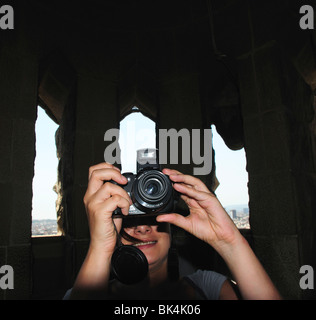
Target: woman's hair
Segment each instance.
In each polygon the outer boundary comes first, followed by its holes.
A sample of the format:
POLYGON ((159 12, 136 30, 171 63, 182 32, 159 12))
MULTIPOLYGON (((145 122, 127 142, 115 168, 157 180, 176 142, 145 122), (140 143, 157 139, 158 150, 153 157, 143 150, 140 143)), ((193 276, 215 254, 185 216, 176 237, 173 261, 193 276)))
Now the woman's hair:
POLYGON ((173 234, 171 231, 171 245, 169 249, 168 256, 168 274, 169 280, 174 281, 178 281, 179 279, 179 261, 178 254, 176 246, 175 241, 172 235, 173 234))

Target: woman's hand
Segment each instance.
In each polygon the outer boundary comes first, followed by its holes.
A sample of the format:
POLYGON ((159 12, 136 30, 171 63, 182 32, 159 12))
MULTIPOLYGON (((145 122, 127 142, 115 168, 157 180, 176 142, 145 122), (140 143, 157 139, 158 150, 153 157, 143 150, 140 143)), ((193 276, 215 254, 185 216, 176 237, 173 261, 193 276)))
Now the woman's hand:
POLYGON ((84 262, 79 272, 72 291, 71 299, 90 299, 103 297, 107 290, 111 266, 111 259, 117 240, 117 234, 120 230, 122 221, 119 219, 112 219, 112 213, 118 206, 124 215, 127 215, 131 202, 130 198, 125 190, 119 186, 110 182, 111 180, 121 184, 127 184, 126 178, 121 174, 119 169, 108 163, 102 163, 89 168, 89 180, 87 189, 84 198, 84 202, 88 219, 90 234, 90 245, 84 262))
POLYGON ((178 171, 169 169, 164 169, 163 172, 169 176, 174 185, 173 184, 174 189, 178 191, 190 210, 190 215, 186 217, 175 213, 157 216, 157 221, 163 222, 169 222, 180 227, 214 247, 217 251, 221 251, 225 246, 230 245, 239 240, 241 236, 237 228, 220 203, 214 194, 210 192, 202 181, 192 176, 183 174, 178 171))
POLYGON ((168 175, 174 183, 174 189, 181 193, 181 196, 188 206, 190 210, 190 215, 186 217, 174 213, 157 216, 157 221, 162 222, 169 222, 184 229, 195 236, 211 245, 223 258, 230 270, 239 287, 241 293, 244 299, 281 299, 280 295, 262 266, 250 247, 217 199, 199 179, 188 175, 185 175, 175 170, 165 169, 162 171, 168 175))
POLYGON ((84 198, 84 202, 87 214, 90 232, 90 248, 99 248, 103 250, 103 252, 113 253, 115 247, 117 236, 113 220, 115 220, 115 225, 118 233, 120 231, 121 225, 121 219, 112 219, 112 213, 118 206, 124 215, 128 214, 129 207, 132 203, 130 198, 126 191, 121 187, 110 182, 111 179, 119 184, 126 184, 127 182, 126 178, 120 173, 120 170, 111 164, 106 163, 102 163, 89 168, 89 178, 88 187, 84 198))

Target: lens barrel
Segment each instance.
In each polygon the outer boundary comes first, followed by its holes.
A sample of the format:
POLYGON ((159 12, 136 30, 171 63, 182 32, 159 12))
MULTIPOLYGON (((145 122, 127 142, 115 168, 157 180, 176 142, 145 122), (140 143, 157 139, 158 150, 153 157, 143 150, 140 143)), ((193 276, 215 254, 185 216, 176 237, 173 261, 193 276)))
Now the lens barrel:
POLYGON ((134 183, 132 192, 132 196, 134 204, 137 208, 146 212, 155 212, 160 211, 170 203, 172 196, 173 191, 171 182, 168 177, 158 170, 146 170, 136 177, 134 183))

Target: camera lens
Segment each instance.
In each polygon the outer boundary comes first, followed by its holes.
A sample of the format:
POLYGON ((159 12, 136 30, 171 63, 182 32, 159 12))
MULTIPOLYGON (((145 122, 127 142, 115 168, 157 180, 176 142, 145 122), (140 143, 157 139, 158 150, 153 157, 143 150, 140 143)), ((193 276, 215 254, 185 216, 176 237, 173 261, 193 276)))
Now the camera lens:
POLYGON ((149 196, 154 197, 158 195, 161 191, 162 187, 160 182, 156 179, 151 179, 153 180, 149 180, 144 187, 144 192, 149 196))
POLYGON ((149 171, 142 172, 135 180, 133 187, 133 200, 136 206, 141 210, 147 212, 156 212, 160 210, 166 206, 171 201, 172 193, 172 186, 169 178, 160 171, 156 170, 147 170, 149 171))
POLYGON ((138 189, 140 197, 146 202, 151 203, 155 203, 158 201, 162 200, 166 193, 166 180, 163 176, 159 175, 158 176, 156 171, 153 171, 153 173, 149 174, 145 177, 140 179, 138 185, 138 189))

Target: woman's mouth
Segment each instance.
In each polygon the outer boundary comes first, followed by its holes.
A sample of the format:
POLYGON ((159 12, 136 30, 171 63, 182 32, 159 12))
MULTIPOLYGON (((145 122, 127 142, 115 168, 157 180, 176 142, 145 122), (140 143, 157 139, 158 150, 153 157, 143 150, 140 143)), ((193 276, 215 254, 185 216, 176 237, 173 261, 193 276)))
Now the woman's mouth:
POLYGON ((143 241, 145 242, 140 242, 133 245, 140 248, 142 248, 150 247, 156 244, 158 242, 156 241, 143 241))

